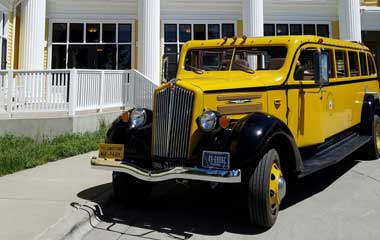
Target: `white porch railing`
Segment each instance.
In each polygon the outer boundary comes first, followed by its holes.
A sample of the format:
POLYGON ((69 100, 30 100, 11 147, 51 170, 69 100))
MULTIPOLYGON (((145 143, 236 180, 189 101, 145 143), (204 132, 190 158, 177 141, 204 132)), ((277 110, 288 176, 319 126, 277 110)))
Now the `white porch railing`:
POLYGON ((72 117, 82 111, 94 110, 100 112, 106 109, 137 106, 152 109, 152 99, 154 90, 157 86, 142 74, 135 70, 118 71, 110 70, 73 70, 20 71, 18 70, 0 71, 0 114, 4 119, 4 116, 11 118, 20 113, 24 115, 30 113, 66 113, 72 117))

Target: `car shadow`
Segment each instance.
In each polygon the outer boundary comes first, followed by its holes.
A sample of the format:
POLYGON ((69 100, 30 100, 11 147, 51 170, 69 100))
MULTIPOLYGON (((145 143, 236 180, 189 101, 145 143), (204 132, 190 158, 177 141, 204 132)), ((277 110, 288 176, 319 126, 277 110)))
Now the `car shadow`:
MULTIPOLYGON (((247 235, 256 235, 269 230, 250 225, 245 203, 242 197, 239 185, 223 185, 211 190, 209 185, 205 183, 196 183, 190 187, 174 182, 165 182, 155 185, 148 201, 143 203, 139 206, 128 206, 111 198, 107 204, 101 206, 102 211, 97 211, 97 215, 107 227, 95 227, 102 230, 117 232, 113 226, 122 225, 143 229, 142 233, 135 234, 134 237, 144 237, 148 234, 155 232, 166 235, 176 239, 187 239, 196 234, 211 236, 217 236, 226 232, 247 235)), ((359 162, 351 157, 340 163, 289 184, 287 195, 282 204, 281 210, 287 209, 300 202, 317 194, 327 188, 359 162)), ((111 192, 112 184, 105 184, 79 192, 78 197, 96 202, 96 198, 101 191, 111 192)), ((127 233, 121 231, 118 233, 128 235, 127 233)))

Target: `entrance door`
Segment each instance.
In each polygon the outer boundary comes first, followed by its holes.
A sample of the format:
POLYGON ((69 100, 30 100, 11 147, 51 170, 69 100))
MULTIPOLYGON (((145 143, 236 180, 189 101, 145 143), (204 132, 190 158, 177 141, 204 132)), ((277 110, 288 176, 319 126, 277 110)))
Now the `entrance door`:
POLYGON ((290 99, 293 99, 293 103, 298 101, 298 104, 289 104, 289 109, 293 117, 292 123, 293 127, 293 134, 296 134, 297 142, 298 146, 303 147, 323 143, 325 139, 325 134, 328 127, 328 119, 329 117, 326 111, 328 93, 326 89, 317 87, 314 80, 314 54, 319 51, 318 46, 308 45, 298 53, 296 65, 293 70, 293 79, 290 78, 289 85, 298 87, 290 88, 289 95, 290 99))

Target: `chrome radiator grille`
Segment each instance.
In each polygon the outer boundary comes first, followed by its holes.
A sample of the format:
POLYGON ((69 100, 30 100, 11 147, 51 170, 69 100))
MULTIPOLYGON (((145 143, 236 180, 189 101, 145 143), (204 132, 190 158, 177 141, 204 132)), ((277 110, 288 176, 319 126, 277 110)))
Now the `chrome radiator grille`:
POLYGON ((175 166, 182 165, 182 161, 187 158, 191 124, 193 104, 194 93, 192 92, 176 86, 171 86, 173 87, 165 88, 156 94, 154 110, 155 125, 154 130, 153 157, 158 160, 162 160, 170 166, 175 166))

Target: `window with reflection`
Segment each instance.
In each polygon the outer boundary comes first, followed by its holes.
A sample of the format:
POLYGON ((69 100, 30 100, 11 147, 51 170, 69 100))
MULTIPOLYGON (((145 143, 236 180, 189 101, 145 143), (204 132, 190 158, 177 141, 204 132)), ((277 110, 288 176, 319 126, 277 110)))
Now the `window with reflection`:
POLYGON ((86 33, 86 42, 89 43, 99 43, 100 41, 100 24, 87 24, 86 33))
POLYGON ((53 23, 52 36, 52 44, 51 67, 54 69, 65 69, 69 68, 88 69, 131 69, 132 65, 132 24, 128 23, 77 23, 53 23))
POLYGON ((198 40, 219 39, 225 37, 223 36, 231 37, 235 36, 235 24, 226 22, 215 23, 215 22, 210 23, 206 22, 198 22, 194 23, 188 22, 182 23, 164 23, 164 57, 168 59, 167 65, 167 69, 163 70, 168 73, 167 75, 169 79, 175 78, 177 70, 178 62, 178 58, 181 50, 184 43, 190 40, 198 40))
POLYGON ((188 71, 241 71, 249 72, 265 70, 279 70, 283 65, 287 55, 287 48, 280 46, 261 46, 263 47, 243 48, 236 48, 204 49, 194 49, 187 52, 186 56, 184 69, 188 71))

